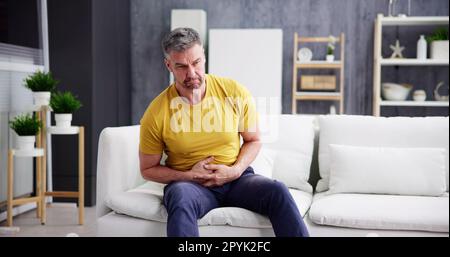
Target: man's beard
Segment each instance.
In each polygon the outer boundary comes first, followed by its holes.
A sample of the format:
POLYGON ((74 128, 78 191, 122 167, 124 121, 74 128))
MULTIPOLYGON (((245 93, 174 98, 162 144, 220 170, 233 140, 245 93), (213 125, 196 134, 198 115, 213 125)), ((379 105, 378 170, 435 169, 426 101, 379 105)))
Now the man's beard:
POLYGON ((184 87, 188 89, 196 89, 200 88, 203 83, 203 78, 199 76, 197 76, 197 77, 189 79, 190 80, 185 80, 183 83, 184 87))

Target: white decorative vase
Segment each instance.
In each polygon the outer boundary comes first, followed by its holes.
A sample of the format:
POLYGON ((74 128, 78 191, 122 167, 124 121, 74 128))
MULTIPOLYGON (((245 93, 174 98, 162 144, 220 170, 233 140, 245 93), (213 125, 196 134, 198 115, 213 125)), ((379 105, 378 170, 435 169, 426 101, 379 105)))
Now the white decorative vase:
POLYGON ((35 143, 35 136, 18 136, 17 139, 18 149, 23 150, 30 150, 34 149, 35 143))
POLYGON ((33 92, 34 105, 39 106, 48 106, 50 101, 51 93, 49 92, 33 92))
POLYGON ((449 40, 437 40, 439 41, 434 41, 431 43, 431 47, 430 54, 431 59, 449 59, 449 40))
POLYGON ((427 42, 424 35, 420 35, 420 38, 417 43, 417 59, 422 60, 426 60, 427 58, 427 42))
POLYGON ((66 114, 55 114, 56 127, 62 127, 66 128, 71 127, 72 114, 70 113, 66 114))
POLYGON ((334 60, 334 55, 326 55, 326 61, 329 62, 333 62, 334 60))

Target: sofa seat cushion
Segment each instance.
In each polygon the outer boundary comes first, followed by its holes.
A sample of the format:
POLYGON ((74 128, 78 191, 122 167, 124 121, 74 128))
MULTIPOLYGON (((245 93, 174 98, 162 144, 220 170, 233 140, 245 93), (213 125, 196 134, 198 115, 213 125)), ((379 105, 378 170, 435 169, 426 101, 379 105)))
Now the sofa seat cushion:
POLYGON ((448 194, 441 197, 413 196, 386 195, 364 194, 337 194, 319 193, 314 196, 313 202, 309 211, 309 217, 315 224, 366 229, 401 230, 429 231, 438 232, 449 232, 449 201, 448 194))
MULTIPOLYGON (((124 192, 116 193, 108 197, 106 201, 108 207, 116 212, 134 217, 161 222, 167 222, 167 211, 163 204, 163 191, 164 185, 152 182, 147 182, 142 185, 134 189, 124 192)), ((200 226, 211 225, 228 225, 240 227, 257 228, 267 228, 271 227, 271 223, 267 217, 245 209, 233 207, 225 207, 212 210, 199 220, 198 223, 200 226)), ((311 205, 312 199, 312 194, 290 188, 290 192, 298 206, 303 217, 311 205)))

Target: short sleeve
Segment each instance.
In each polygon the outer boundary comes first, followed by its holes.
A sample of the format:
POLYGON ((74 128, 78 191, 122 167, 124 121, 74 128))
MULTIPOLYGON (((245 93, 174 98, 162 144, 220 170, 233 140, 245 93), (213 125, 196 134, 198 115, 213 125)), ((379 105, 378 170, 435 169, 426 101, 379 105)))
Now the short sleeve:
POLYGON ((258 114, 257 114, 255 101, 251 94, 245 87, 241 86, 240 85, 241 89, 241 98, 242 102, 238 104, 242 105, 238 108, 241 110, 239 122, 239 132, 256 132, 258 120, 258 114))
POLYGON ((164 143, 162 137, 162 129, 157 123, 154 118, 155 117, 149 116, 151 117, 146 117, 141 120, 140 133, 140 141, 139 148, 142 153, 147 154, 162 154, 164 149, 164 143))

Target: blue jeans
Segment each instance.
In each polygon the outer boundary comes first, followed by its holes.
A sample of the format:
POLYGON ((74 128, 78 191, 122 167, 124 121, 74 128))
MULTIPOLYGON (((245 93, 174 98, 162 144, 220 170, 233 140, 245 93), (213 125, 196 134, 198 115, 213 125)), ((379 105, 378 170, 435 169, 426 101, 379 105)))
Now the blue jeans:
POLYGON ((164 204, 168 212, 167 233, 168 237, 195 236, 199 236, 199 233, 197 220, 201 218, 211 210, 215 208, 224 207, 238 207, 243 208, 268 216, 272 224, 276 236, 291 237, 307 237, 309 234, 294 200, 284 184, 259 175, 255 175, 252 168, 248 167, 244 172, 240 178, 224 185, 219 187, 207 188, 197 183, 180 181, 171 183, 164 188, 164 204))

